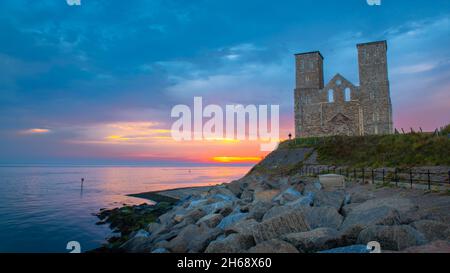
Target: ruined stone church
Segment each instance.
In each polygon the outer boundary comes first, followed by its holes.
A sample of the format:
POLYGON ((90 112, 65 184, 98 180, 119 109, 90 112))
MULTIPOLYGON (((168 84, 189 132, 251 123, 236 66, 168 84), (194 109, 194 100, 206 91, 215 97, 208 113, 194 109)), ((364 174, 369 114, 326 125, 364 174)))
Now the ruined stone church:
POLYGON ((295 123, 295 131, 296 137, 307 137, 341 135, 355 136, 356 135, 389 134, 393 131, 391 103, 387 63, 387 41, 378 41, 357 45, 359 70, 359 86, 353 84, 338 73, 324 86, 323 57, 319 51, 296 54, 295 123))

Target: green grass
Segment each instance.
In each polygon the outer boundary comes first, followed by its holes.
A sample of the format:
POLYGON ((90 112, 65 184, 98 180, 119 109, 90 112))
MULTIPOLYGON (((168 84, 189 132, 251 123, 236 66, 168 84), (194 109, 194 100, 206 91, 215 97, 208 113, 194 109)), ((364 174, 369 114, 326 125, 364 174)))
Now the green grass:
POLYGON ((450 124, 442 130, 440 135, 436 136, 430 133, 419 133, 365 136, 339 136, 319 138, 305 138, 286 141, 280 144, 279 149, 287 149, 303 147, 314 147, 318 154, 318 160, 321 164, 356 167, 406 167, 421 166, 450 165, 450 140, 447 135, 450 131, 450 124))

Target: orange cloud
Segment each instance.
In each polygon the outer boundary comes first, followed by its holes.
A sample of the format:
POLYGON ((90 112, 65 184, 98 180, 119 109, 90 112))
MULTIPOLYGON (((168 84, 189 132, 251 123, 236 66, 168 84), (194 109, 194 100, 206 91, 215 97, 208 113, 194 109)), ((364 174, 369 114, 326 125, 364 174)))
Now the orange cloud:
POLYGON ((22 134, 45 134, 50 132, 50 130, 49 129, 39 128, 31 128, 33 129, 29 129, 21 131, 22 134))

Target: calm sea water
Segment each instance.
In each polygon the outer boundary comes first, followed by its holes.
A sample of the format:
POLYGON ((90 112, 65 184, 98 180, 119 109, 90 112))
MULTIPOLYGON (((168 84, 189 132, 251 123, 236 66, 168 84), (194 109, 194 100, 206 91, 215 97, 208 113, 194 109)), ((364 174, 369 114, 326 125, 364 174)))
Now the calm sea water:
POLYGON ((108 208, 120 206, 124 204, 140 204, 144 202, 151 203, 147 200, 124 196, 127 194, 181 187, 192 186, 212 185, 230 181, 240 177, 248 171, 251 167, 95 167, 0 167, 0 252, 67 252, 66 247, 68 241, 77 241, 81 244, 82 252, 100 246, 111 233, 107 225, 94 225, 98 220, 93 214, 101 208, 108 208), (80 182, 82 177, 86 178, 82 188, 80 182))

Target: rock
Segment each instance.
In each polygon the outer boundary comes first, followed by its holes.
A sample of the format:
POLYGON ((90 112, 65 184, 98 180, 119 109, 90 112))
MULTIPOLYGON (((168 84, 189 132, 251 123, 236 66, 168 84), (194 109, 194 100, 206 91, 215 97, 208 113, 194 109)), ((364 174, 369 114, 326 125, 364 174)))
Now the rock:
POLYGON ((320 191, 315 194, 314 199, 314 206, 329 206, 333 207, 337 210, 340 211, 344 203, 345 197, 345 193, 340 191, 320 191))
POLYGON ((277 196, 273 199, 273 201, 281 205, 283 205, 287 203, 295 200, 301 197, 302 195, 300 192, 291 187, 282 192, 277 196))
POLYGON ((199 226, 192 224, 181 230, 177 236, 168 242, 167 247, 171 252, 180 253, 185 253, 190 252, 197 253, 201 252, 208 246, 210 242, 216 239, 220 235, 221 231, 216 228, 212 229, 203 224, 199 226))
POLYGON ((330 189, 345 188, 345 177, 341 175, 333 174, 325 174, 323 175, 319 175, 319 179, 320 183, 324 186, 325 189, 330 189))
POLYGON ((359 205, 354 207, 355 212, 356 211, 363 211, 368 210, 373 208, 386 207, 392 208, 397 210, 398 212, 403 213, 413 210, 417 210, 417 206, 415 206, 411 200, 406 198, 400 197, 387 197, 385 198, 378 198, 369 200, 359 204, 359 205))
POLYGON ((164 248, 158 248, 154 250, 150 253, 169 253, 171 252, 164 248))
POLYGON ((242 179, 240 179, 231 182, 227 184, 226 183, 226 188, 232 192, 235 196, 240 197, 241 193, 242 195, 243 188, 243 184, 242 179))
POLYGON ((249 235, 245 235, 236 233, 233 233, 226 237, 227 238, 217 239, 209 244, 204 253, 238 253, 242 252, 255 245, 254 241, 253 236, 249 235))
POLYGON ((223 218, 223 217, 220 213, 217 213, 213 214, 209 214, 204 216, 197 221, 197 225, 204 224, 211 228, 213 228, 217 226, 223 218))
POLYGON ((249 214, 247 213, 241 213, 237 212, 239 213, 233 213, 223 218, 219 224, 218 225, 219 228, 223 230, 244 218, 249 214))
POLYGON ((162 224, 155 222, 150 222, 152 223, 148 224, 146 230, 151 234, 155 233, 156 232, 162 228, 163 226, 162 224))
POLYGON ((187 207, 188 210, 192 210, 192 209, 201 207, 209 203, 209 200, 207 199, 195 199, 188 202, 189 205, 187 207))
POLYGON ((212 203, 205 205, 204 205, 200 208, 207 214, 220 213, 218 212, 224 211, 228 208, 232 208, 233 204, 233 202, 229 201, 220 201, 212 203))
POLYGON ((225 234, 238 233, 246 235, 251 235, 252 237, 254 226, 259 223, 254 219, 240 219, 242 220, 236 222, 233 224, 224 229, 225 234))
POLYGON ((310 231, 305 232, 295 233, 288 234, 283 236, 282 239, 290 243, 299 249, 305 252, 315 252, 332 248, 336 248, 341 244, 339 232, 335 229, 329 228, 317 228, 310 231))
POLYGON ((126 252, 131 253, 139 253, 150 252, 150 251, 152 247, 152 242, 150 238, 141 236, 137 236, 139 237, 134 237, 127 241, 119 247, 121 249, 126 252))
POLYGON ((329 207, 323 206, 325 207, 303 207, 298 210, 302 213, 305 220, 308 225, 310 230, 322 227, 326 227, 336 229, 338 229, 342 223, 343 218, 334 207, 329 207))
POLYGON ((426 244, 423 245, 410 247, 403 250, 400 252, 409 253, 450 253, 450 243, 447 239, 447 241, 443 240, 439 240, 426 244))
POLYGON ((272 207, 273 206, 272 203, 268 202, 255 202, 257 203, 252 203, 250 207, 249 208, 249 213, 248 218, 252 218, 256 220, 257 221, 261 221, 263 217, 272 207))
POLYGON ((257 190, 254 192, 253 201, 254 202, 271 202, 273 198, 279 194, 280 192, 280 190, 275 189, 271 189, 269 190, 257 190))
POLYGON ((394 225, 400 223, 400 216, 398 211, 390 207, 384 206, 379 207, 375 207, 365 210, 354 208, 349 213, 344 220, 340 228, 340 229, 347 244, 354 244, 360 232, 365 228, 372 225, 394 225))
POLYGON ((352 203, 362 203, 375 198, 375 195, 371 192, 358 191, 350 194, 350 198, 352 203))
POLYGON ((440 222, 432 220, 420 220, 412 223, 411 226, 413 227, 425 236, 426 239, 431 242, 437 240, 450 240, 450 225, 440 222))
POLYGON ((299 252, 293 245, 281 240, 276 239, 272 239, 272 240, 262 242, 253 247, 252 247, 246 252, 251 253, 299 253, 299 252))
POLYGON ((371 241, 375 241, 379 242, 381 246, 381 250, 401 250, 413 246, 421 245, 427 242, 424 236, 419 232, 413 228, 407 225, 385 226, 375 225, 367 228, 361 231, 358 237, 357 242, 362 244, 366 244, 371 241))
POLYGON ((241 200, 242 200, 249 203, 253 201, 253 192, 255 191, 247 189, 246 189, 242 192, 241 196, 241 200))
POLYGON ((368 250, 366 245, 352 245, 350 246, 340 247, 332 249, 321 251, 318 253, 369 253, 370 251, 368 250))
POLYGON ((303 232, 320 227, 338 228, 342 221, 342 217, 334 208, 328 207, 304 207, 297 209, 286 209, 283 207, 279 207, 280 211, 278 215, 264 220, 253 227, 253 235, 257 243, 275 238, 278 238, 283 235, 290 233, 303 232))
POLYGON ((289 207, 281 206, 274 206, 268 210, 264 215, 262 219, 262 221, 265 221, 272 218, 277 217, 285 213, 289 210, 293 210, 289 207))
POLYGON ((312 192, 307 192, 306 195, 301 197, 294 201, 292 201, 286 204, 286 207, 294 208, 313 206, 314 202, 315 194, 312 192))

